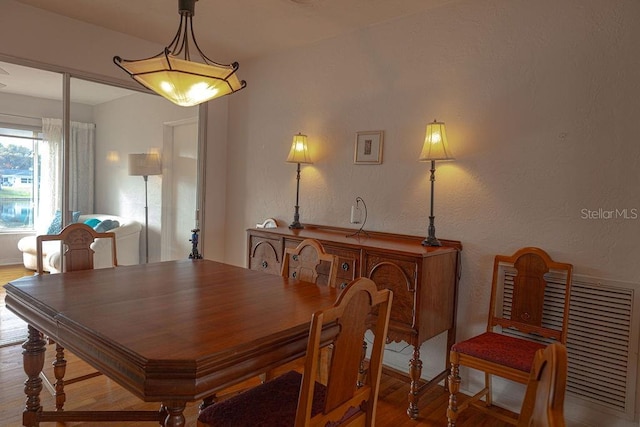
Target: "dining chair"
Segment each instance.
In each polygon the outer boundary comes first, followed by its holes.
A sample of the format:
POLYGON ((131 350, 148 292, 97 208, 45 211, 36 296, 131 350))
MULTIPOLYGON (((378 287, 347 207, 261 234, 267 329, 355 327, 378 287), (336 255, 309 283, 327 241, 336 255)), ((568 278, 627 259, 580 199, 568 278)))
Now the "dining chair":
POLYGON ((447 379, 450 396, 447 412, 448 427, 455 427, 459 413, 471 405, 491 415, 515 425, 517 420, 499 414, 490 410, 492 399, 491 379, 494 375, 523 384, 527 384, 536 352, 551 343, 556 342, 566 345, 572 272, 572 264, 553 261, 543 249, 526 246, 510 256, 499 255, 494 258, 493 277, 487 327, 484 333, 454 344, 450 352, 450 374, 447 379), (485 381, 484 388, 458 406, 457 396, 461 382, 459 371, 460 365, 484 372, 485 381))
POLYGON ((568 367, 566 347, 558 342, 549 345, 544 349, 540 349, 536 352, 517 426, 518 427, 565 427, 564 410, 564 398, 567 382, 567 371, 568 367))
MULTIPOLYGON (((338 256, 326 252, 321 242, 315 239, 305 239, 294 248, 286 248, 284 254, 281 272, 282 276, 320 284, 324 284, 330 287, 336 287, 337 276, 338 256)), ((319 365, 319 378, 322 383, 326 384, 327 376, 327 370, 326 368, 327 360, 331 355, 331 347, 324 347, 319 357, 321 361, 319 365)), ((264 381, 271 378, 271 373, 269 372, 260 377, 264 381)))
POLYGON ((203 409, 198 416, 198 426, 233 427, 280 426, 304 426, 347 425, 374 426, 384 347, 387 335, 393 294, 389 289, 378 290, 374 282, 366 278, 357 278, 348 284, 338 297, 333 306, 312 314, 303 373, 294 370, 230 398, 203 409), (329 366, 329 379, 326 386, 316 381, 318 358, 321 346, 329 341, 334 347, 329 366), (368 329, 372 329, 374 335, 371 353, 364 381, 359 383, 361 363, 361 348, 365 333, 368 329))
POLYGON ((112 266, 117 266, 117 260, 116 237, 114 232, 99 233, 85 223, 73 223, 68 225, 58 234, 44 235, 36 236, 37 265, 37 274, 43 274, 43 257, 44 253, 43 248, 43 242, 48 241, 59 241, 62 246, 61 254, 61 271, 66 272, 93 269, 94 264, 92 244, 98 239, 111 239, 112 266))
MULTIPOLYGON (((66 226, 59 234, 39 235, 36 239, 37 263, 37 274, 44 274, 43 265, 43 258, 44 254, 43 247, 44 242, 59 241, 61 246, 60 254, 61 272, 66 272, 93 269, 94 265, 92 245, 103 243, 97 239, 111 239, 112 266, 117 266, 116 235, 112 232, 100 233, 84 223, 73 223, 66 226)), ((52 364, 55 378, 55 383, 49 380, 44 372, 40 373, 43 385, 56 399, 56 409, 62 410, 65 400, 64 386, 100 375, 100 372, 94 372, 84 375, 68 379, 64 379, 66 372, 66 362, 64 354, 64 348, 56 342, 55 351, 55 359, 52 364)), ((48 339, 49 344, 53 344, 53 340, 48 339)))
MULTIPOLYGON (((314 283, 323 284, 331 287, 335 287, 337 275, 337 271, 338 257, 326 252, 321 242, 315 239, 305 239, 294 248, 285 248, 281 270, 281 275, 286 278, 291 278, 314 283)), ((331 357, 331 346, 322 349, 320 356, 320 362, 318 366, 320 381, 326 384, 326 380, 328 375, 326 366, 328 358, 331 357)), ((216 401, 219 397, 219 393, 213 396, 209 396, 202 401, 201 408, 209 405, 216 401)), ((273 378, 273 371, 268 371, 259 375, 259 379, 263 383, 273 378)))
POLYGON ((315 239, 305 239, 294 248, 285 248, 281 271, 282 276, 320 284, 325 284, 331 287, 335 287, 337 275, 338 256, 327 253, 321 243, 315 239), (323 272, 328 268, 328 273, 323 272))

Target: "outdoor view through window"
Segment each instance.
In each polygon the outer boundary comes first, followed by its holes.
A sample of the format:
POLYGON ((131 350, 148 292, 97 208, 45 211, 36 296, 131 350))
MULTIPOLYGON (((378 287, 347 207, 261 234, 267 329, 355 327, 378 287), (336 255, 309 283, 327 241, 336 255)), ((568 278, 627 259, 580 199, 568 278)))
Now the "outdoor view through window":
POLYGON ((34 209, 37 205, 39 166, 38 143, 42 138, 40 129, 17 128, 0 125, 0 232, 16 230, 32 230, 34 226, 34 209))

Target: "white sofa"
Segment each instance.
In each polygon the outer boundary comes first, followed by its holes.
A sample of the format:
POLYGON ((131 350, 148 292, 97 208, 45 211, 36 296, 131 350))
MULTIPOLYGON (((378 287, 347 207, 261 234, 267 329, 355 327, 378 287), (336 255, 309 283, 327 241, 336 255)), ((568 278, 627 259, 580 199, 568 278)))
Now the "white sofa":
MULTIPOLYGON (((100 214, 80 215, 78 222, 83 222, 94 217, 102 221, 108 219, 119 222, 119 227, 108 231, 116 233, 116 244, 118 265, 130 265, 139 264, 139 255, 140 235, 142 227, 140 223, 130 219, 114 215, 100 214)), ((51 273, 61 272, 60 243, 56 241, 43 242, 43 269, 51 273)), ((23 261, 26 269, 37 270, 36 243, 36 235, 23 237, 18 243, 18 248, 23 254, 23 261)), ((106 239, 97 239, 92 245, 94 252, 94 268, 100 268, 111 267, 111 242, 106 239)))

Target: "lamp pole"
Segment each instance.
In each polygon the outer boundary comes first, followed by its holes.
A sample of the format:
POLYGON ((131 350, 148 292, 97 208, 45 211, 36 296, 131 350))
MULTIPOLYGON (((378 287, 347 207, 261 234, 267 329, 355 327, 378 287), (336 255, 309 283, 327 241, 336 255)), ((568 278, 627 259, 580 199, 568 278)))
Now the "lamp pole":
POLYGON ((149 261, 149 255, 148 222, 148 175, 142 175, 145 183, 145 245, 146 257, 145 262, 148 263, 149 261))
POLYGON ((296 202, 293 222, 289 226, 290 229, 301 229, 305 227, 299 222, 299 188, 300 184, 301 164, 297 162, 297 176, 296 181, 297 179, 296 194, 296 202))
POLYGON ((430 209, 429 223, 428 230, 428 235, 422 242, 422 246, 441 246, 441 242, 437 239, 435 235, 434 214, 434 193, 435 171, 435 160, 431 160, 430 178, 431 186, 430 209))

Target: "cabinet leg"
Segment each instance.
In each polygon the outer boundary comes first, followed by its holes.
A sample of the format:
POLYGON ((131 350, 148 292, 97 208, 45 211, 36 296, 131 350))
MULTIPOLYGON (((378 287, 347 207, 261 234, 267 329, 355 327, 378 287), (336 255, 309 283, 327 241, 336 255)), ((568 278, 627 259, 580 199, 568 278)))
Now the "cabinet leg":
POLYGON ((412 419, 417 419, 419 412, 418 406, 419 396, 419 387, 422 369, 422 362, 420 359, 420 350, 418 346, 414 346, 413 356, 409 363, 409 373, 411 382, 410 385, 410 390, 408 395, 409 405, 407 411, 407 415, 412 419))

